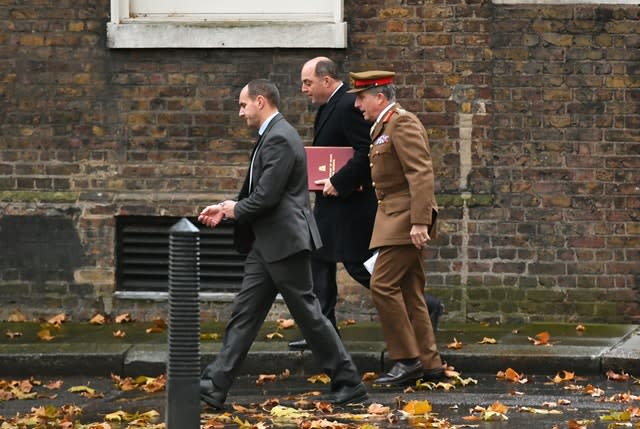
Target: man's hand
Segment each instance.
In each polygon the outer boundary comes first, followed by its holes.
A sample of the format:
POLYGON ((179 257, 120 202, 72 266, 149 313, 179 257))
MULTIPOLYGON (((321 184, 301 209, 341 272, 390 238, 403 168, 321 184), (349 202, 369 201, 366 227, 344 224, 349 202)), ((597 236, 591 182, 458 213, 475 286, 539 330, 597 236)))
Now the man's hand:
POLYGON ((418 224, 413 224, 411 230, 410 235, 412 242, 416 248, 421 249, 425 246, 427 242, 431 239, 428 233, 428 225, 418 224))
POLYGON ((332 196, 336 197, 340 194, 338 192, 332 184, 329 178, 325 179, 316 180, 314 183, 318 185, 322 185, 324 186, 323 191, 323 195, 326 196, 332 196))
POLYGON ((224 218, 234 218, 234 210, 236 202, 231 200, 227 200, 221 203, 205 207, 200 213, 198 217, 198 220, 205 225, 211 227, 216 227, 224 218))
POLYGON ((198 221, 209 227, 215 227, 221 222, 224 217, 224 215, 221 204, 216 204, 205 207, 200 213, 198 217, 198 221))

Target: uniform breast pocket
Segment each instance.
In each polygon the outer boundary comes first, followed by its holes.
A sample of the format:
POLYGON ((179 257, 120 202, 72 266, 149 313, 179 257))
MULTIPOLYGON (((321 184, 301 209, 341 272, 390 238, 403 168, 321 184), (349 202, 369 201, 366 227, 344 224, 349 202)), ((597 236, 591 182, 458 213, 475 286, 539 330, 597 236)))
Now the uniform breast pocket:
POLYGON ((371 165, 372 163, 371 172, 373 181, 383 183, 396 174, 401 174, 400 166, 392 146, 388 143, 376 145, 372 148, 371 165))

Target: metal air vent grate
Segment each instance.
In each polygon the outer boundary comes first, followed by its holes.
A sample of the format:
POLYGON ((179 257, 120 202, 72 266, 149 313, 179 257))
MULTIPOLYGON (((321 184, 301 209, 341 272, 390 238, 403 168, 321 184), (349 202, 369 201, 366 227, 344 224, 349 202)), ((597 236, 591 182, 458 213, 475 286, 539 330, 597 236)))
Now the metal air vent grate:
MULTIPOLYGON (((120 291, 151 292, 168 292, 169 252, 169 229, 181 219, 177 217, 145 216, 117 216, 116 221, 116 239, 117 253, 116 276, 117 282, 116 289, 120 291)), ((238 253, 233 247, 233 229, 231 224, 224 224, 214 229, 201 227, 195 218, 188 219, 200 229, 200 292, 224 292, 237 291, 241 285, 245 256, 238 253)))

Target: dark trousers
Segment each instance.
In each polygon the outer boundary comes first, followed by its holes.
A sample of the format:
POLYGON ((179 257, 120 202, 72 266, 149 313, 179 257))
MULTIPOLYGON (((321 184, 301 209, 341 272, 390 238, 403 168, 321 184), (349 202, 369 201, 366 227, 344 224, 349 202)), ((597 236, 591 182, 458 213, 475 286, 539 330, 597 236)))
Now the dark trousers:
MULTIPOLYGON (((337 331, 337 323, 335 313, 335 309, 337 302, 337 294, 336 263, 323 260, 316 258, 312 258, 313 290, 319 300, 322 312, 337 331)), ((351 277, 366 288, 370 288, 371 274, 367 271, 362 262, 343 262, 344 267, 351 277)), ((437 330, 438 319, 442 311, 440 299, 425 292, 425 298, 434 331, 437 330)))
POLYGON ((305 251, 275 262, 268 263, 253 249, 247 256, 242 286, 234 300, 232 314, 225 331, 222 348, 215 360, 204 369, 202 377, 212 380, 215 391, 226 397, 240 366, 244 360, 278 293, 283 297, 284 301, 306 340, 314 356, 325 372, 330 375, 333 391, 345 385, 352 386, 361 383, 358 371, 338 335, 322 312, 318 301, 312 290, 312 279, 309 252, 305 251))
MULTIPOLYGON (((337 323, 335 313, 335 309, 337 301, 336 263, 314 258, 312 258, 313 290, 319 300, 322 312, 329 320, 337 331, 337 323)), ((343 265, 352 278, 365 287, 369 289, 370 280, 371 276, 364 266, 362 262, 356 262, 352 263, 344 262, 343 265)))

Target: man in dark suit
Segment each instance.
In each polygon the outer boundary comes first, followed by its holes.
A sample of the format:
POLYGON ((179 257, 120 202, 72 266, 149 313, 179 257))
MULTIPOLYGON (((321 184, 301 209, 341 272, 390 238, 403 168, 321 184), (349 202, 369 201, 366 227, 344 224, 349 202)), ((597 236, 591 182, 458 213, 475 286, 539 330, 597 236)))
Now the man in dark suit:
MULTIPOLYGON (((353 158, 332 176, 321 181, 324 186, 324 190, 315 192, 314 214, 324 247, 312 253, 312 267, 314 291, 320 302, 323 313, 337 329, 335 310, 337 298, 336 263, 341 262, 352 278, 368 289, 371 276, 362 263, 372 256, 369 247, 378 202, 372 184, 368 155, 370 142, 369 132, 371 124, 364 119, 360 111, 354 105, 356 95, 347 93, 348 88, 339 78, 336 64, 330 58, 316 57, 306 62, 301 69, 302 90, 318 108, 314 124, 313 146, 341 146, 354 148, 353 158)), ((441 302, 436 298, 428 296, 428 301, 435 325, 441 310, 441 302)), ((297 340, 288 344, 293 349, 303 349, 307 347, 306 340, 297 340)))
MULTIPOLYGON (((349 275, 365 287, 369 287, 370 275, 362 263, 371 256, 368 246, 371 236, 376 209, 376 198, 372 187, 368 157, 370 124, 364 120, 361 113, 354 106, 355 96, 346 92, 348 88, 339 78, 336 64, 327 57, 316 57, 306 62, 301 69, 302 92, 309 96, 313 104, 319 106, 314 125, 313 146, 341 146, 354 148, 354 155, 343 167, 332 176, 317 182, 324 186, 323 190, 315 192, 314 214, 324 246, 311 254, 314 291, 320 302, 323 313, 337 329, 335 310, 337 299, 336 264, 341 261, 349 275)), ((307 345, 303 339, 289 343, 292 349, 304 349, 307 345)))
POLYGON ((360 402, 367 398, 367 393, 354 364, 336 332, 321 311, 319 303, 312 290, 310 252, 321 246, 321 240, 311 211, 307 183, 307 168, 303 143, 297 132, 278 111, 279 95, 277 87, 269 81, 260 79, 249 82, 242 90, 239 97, 239 115, 251 127, 257 128, 260 136, 251 156, 250 164, 245 181, 237 201, 229 200, 204 208, 198 218, 206 226, 215 227, 225 218, 236 220, 236 247, 248 250, 242 285, 234 300, 232 315, 226 327, 222 348, 215 360, 204 369, 200 383, 200 398, 214 408, 221 409, 237 372, 271 307, 276 295, 280 293, 318 361, 331 378, 331 393, 323 399, 336 404, 360 402))

